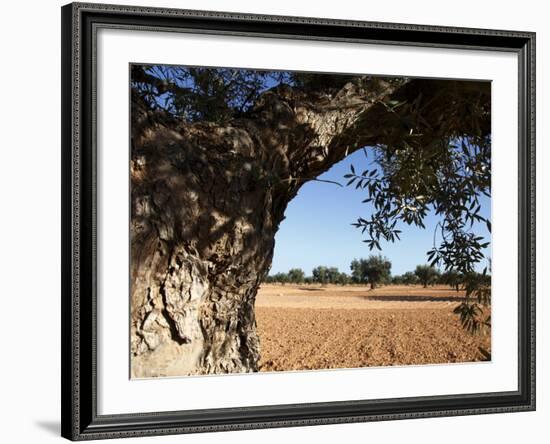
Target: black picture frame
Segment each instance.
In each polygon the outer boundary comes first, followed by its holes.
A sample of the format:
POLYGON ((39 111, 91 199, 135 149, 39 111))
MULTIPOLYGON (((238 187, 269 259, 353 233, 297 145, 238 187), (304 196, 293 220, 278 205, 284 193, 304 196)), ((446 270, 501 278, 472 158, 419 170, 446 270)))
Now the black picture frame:
POLYGON ((62 8, 62 281, 62 436, 72 440, 96 439, 261 428, 509 412, 535 410, 535 33, 525 32, 350 21, 312 18, 271 16, 95 4, 72 3, 62 8), (519 61, 519 136, 518 145, 519 167, 519 248, 518 391, 502 392, 303 404, 108 415, 97 415, 96 344, 96 225, 95 68, 95 40, 97 27, 161 30, 347 42, 389 44, 515 52, 519 61))

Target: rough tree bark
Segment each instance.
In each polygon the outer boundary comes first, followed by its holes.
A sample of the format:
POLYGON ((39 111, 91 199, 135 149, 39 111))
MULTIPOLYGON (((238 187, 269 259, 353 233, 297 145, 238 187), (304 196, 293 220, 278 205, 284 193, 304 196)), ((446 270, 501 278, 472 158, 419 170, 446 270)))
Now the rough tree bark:
POLYGON ((334 96, 300 92, 286 86, 280 86, 263 94, 253 109, 244 116, 223 125, 208 123, 184 123, 159 119, 134 103, 131 166, 131 329, 132 377, 140 377, 258 371, 260 349, 255 327, 254 303, 257 291, 271 264, 275 236, 287 205, 304 183, 314 178, 353 151, 376 139, 376 106, 405 84, 407 80, 370 80, 359 78, 348 83, 334 96))

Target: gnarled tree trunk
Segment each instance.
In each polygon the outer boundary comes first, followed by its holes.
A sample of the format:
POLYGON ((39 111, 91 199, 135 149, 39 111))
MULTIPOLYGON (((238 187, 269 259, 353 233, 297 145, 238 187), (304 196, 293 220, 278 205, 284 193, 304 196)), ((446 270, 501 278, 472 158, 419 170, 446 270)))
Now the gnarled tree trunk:
POLYGON ((131 243, 131 327, 132 377, 141 377, 257 371, 260 351, 255 325, 254 304, 257 291, 271 264, 275 236, 287 205, 303 183, 314 178, 353 151, 373 140, 375 125, 368 124, 370 110, 404 84, 407 80, 369 81, 350 82, 335 96, 308 96, 283 85, 263 94, 258 104, 244 117, 222 126, 210 123, 179 123, 158 118, 134 103, 131 168, 132 200, 131 243))

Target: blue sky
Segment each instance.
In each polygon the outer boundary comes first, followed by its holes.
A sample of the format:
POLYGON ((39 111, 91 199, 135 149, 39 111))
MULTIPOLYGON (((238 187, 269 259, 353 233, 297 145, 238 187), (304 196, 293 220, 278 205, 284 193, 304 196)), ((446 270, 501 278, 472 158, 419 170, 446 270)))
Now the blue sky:
MULTIPOLYGON (((360 203, 366 196, 366 191, 357 190, 353 187, 340 187, 334 184, 312 181, 303 185, 298 194, 289 204, 285 213, 286 219, 282 222, 276 237, 274 257, 270 274, 287 271, 291 268, 302 268, 308 276, 317 265, 336 266, 341 271, 349 273, 350 262, 354 258, 366 257, 378 251, 370 251, 362 240, 366 238, 360 230, 350 225, 360 216, 367 218, 371 213, 371 205, 360 203)), ((392 275, 414 270, 415 265, 427 263, 426 252, 432 248, 434 228, 440 219, 431 213, 425 220, 426 228, 422 229, 401 223, 401 240, 394 243, 383 242, 381 253, 392 261, 392 275)), ((337 181, 344 184, 348 181, 342 177, 350 171, 350 163, 360 172, 370 164, 361 149, 334 166, 318 178, 337 181)), ((481 215, 486 217, 490 215, 490 198, 481 197, 482 206, 481 215)), ((475 232, 489 239, 490 235, 484 225, 474 225, 475 232)), ((480 271, 488 264, 484 263, 477 267, 480 271)))

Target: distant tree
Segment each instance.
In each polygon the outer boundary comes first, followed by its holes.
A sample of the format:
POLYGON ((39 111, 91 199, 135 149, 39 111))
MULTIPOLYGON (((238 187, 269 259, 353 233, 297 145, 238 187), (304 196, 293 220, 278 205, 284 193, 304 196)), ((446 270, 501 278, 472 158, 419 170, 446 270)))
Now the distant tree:
POLYGON ((283 285, 289 282, 289 277, 287 273, 279 272, 272 276, 273 282, 275 282, 283 284, 283 285))
POLYGON ((354 259, 351 264, 352 275, 355 281, 361 283, 366 283, 370 284, 371 290, 375 288, 377 284, 387 281, 391 275, 391 262, 386 257, 379 255, 372 255, 367 259, 354 259))
POLYGON ((312 275, 314 282, 321 283, 319 284, 326 285, 328 282, 328 268, 325 266, 316 266, 312 271, 312 275))
POLYGON ((340 273, 337 267, 329 267, 327 270, 328 278, 328 282, 333 284, 338 283, 340 275, 340 273))
POLYGON ((348 285, 350 282, 351 284, 351 277, 347 274, 345 272, 341 272, 337 275, 335 283, 339 284, 340 285, 348 285))
POLYGON ((440 270, 436 269, 436 273, 434 277, 432 279, 430 283, 430 285, 434 286, 435 285, 439 283, 441 279, 441 274, 440 270))
POLYGON ((402 285, 404 282, 403 276, 401 275, 396 275, 392 277, 391 282, 394 285, 402 285))
POLYGON ((339 271, 337 267, 317 266, 313 271, 312 276, 307 276, 306 278, 304 271, 300 268, 294 268, 289 270, 288 273, 281 272, 271 275, 266 276, 264 280, 265 283, 279 283, 283 285, 287 283, 300 284, 304 283, 309 284, 314 283, 318 283, 325 285, 329 283, 343 285, 351 283, 352 279, 348 274, 339 271))
POLYGON ((294 268, 289 270, 288 275, 288 281, 291 283, 299 284, 303 283, 305 276, 305 274, 303 270, 299 268, 294 268))
POLYGON ((448 285, 453 288, 458 292, 460 291, 460 287, 464 280, 464 275, 455 270, 450 270, 441 274, 440 279, 440 283, 445 284, 443 285, 448 285))
POLYGON ((414 273, 418 278, 420 282, 423 286, 425 288, 430 284, 437 280, 439 273, 435 268, 428 265, 417 265, 414 273))
POLYGON ((365 259, 353 259, 350 265, 352 279, 354 283, 364 283, 366 282, 366 278, 365 276, 363 263, 365 262, 365 259))
POLYGON ((413 272, 407 272, 402 275, 402 280, 403 284, 408 285, 414 285, 418 283, 419 279, 417 275, 413 272))
POLYGON ((337 267, 318 266, 313 269, 312 272, 313 281, 325 285, 329 283, 335 284, 340 283, 343 279, 337 267))

